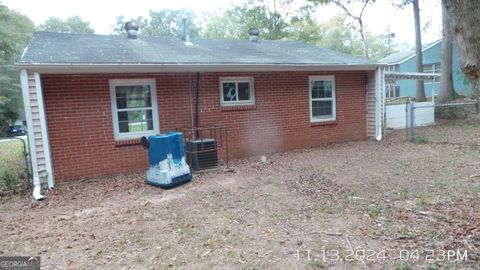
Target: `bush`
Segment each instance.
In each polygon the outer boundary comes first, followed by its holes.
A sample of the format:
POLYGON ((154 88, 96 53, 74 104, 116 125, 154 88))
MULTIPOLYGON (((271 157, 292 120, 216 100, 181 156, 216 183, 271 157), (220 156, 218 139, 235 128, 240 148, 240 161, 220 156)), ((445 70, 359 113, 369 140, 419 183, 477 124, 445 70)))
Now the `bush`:
POLYGON ((0 171, 0 193, 14 194, 18 193, 22 193, 26 191, 30 188, 30 184, 28 180, 26 181, 22 181, 27 178, 25 177, 25 173, 19 173, 10 168, 5 168, 0 171))
POLYGON ((449 120, 466 119, 468 115, 468 112, 466 108, 460 107, 437 107, 435 111, 438 118, 449 120))
POLYGON ((15 193, 18 189, 20 182, 17 175, 10 169, 6 169, 0 172, 0 184, 2 189, 7 192, 15 193))

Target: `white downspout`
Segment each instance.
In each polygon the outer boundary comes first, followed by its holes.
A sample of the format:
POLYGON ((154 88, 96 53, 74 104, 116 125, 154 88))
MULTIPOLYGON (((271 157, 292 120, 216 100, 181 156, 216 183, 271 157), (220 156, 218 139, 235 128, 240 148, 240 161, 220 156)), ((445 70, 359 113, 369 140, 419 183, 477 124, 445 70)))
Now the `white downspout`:
POLYGON ((41 185, 40 180, 38 175, 33 177, 33 186, 34 186, 32 195, 34 199, 38 201, 38 200, 42 200, 44 197, 41 193, 41 185))
POLYGON ((40 124, 41 128, 43 149, 45 157, 47 176, 48 188, 50 189, 54 188, 55 181, 54 180, 53 170, 51 158, 49 138, 47 125, 46 118, 45 107, 43 97, 43 92, 41 83, 40 74, 38 73, 34 73, 35 82, 35 86, 37 97, 39 112, 40 124))
POLYGON ((377 68, 375 72, 375 127, 375 139, 378 141, 382 140, 382 125, 383 105, 383 94, 382 87, 383 89, 383 84, 382 82, 384 78, 383 77, 384 75, 382 71, 382 68, 377 68))
POLYGON ((41 185, 38 173, 38 170, 36 154, 35 143, 33 129, 33 123, 31 107, 30 100, 29 88, 28 75, 26 70, 22 69, 20 72, 20 79, 24 106, 27 125, 28 140, 29 152, 31 161, 33 178, 33 186, 34 186, 32 195, 35 200, 40 200, 45 197, 41 194, 41 185))

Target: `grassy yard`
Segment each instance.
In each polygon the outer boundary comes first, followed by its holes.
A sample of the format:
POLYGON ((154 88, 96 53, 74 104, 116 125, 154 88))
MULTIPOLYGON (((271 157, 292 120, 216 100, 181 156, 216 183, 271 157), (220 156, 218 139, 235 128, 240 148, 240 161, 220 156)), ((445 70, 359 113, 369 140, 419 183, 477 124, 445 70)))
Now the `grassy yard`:
POLYGON ((0 139, 0 192, 9 190, 13 188, 20 183, 25 181, 26 177, 25 151, 23 142, 25 142, 25 147, 27 147, 27 139, 17 139, 9 138, 7 139, 0 139), (15 186, 10 186, 13 184, 15 186))
POLYGON ((26 196, 0 197, 0 233, 2 240, 0 255, 40 255, 44 269, 339 269, 480 269, 480 150, 458 137, 470 138, 480 134, 480 125, 457 125, 437 126, 454 135, 455 142, 413 144, 405 141, 405 131, 389 133, 384 141, 378 143, 371 141, 346 143, 270 155, 266 163, 261 163, 259 157, 232 161, 235 172, 213 172, 195 175, 193 182, 171 190, 163 190, 145 185, 143 174, 132 174, 61 184, 41 202, 33 202, 26 196))

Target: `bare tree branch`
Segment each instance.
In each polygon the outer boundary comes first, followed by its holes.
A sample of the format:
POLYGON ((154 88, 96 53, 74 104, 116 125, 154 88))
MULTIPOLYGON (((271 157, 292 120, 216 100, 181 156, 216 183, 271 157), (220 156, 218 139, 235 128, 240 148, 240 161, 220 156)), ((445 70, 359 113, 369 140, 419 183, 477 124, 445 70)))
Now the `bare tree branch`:
POLYGON ((349 9, 338 0, 334 0, 331 2, 335 4, 339 7, 344 10, 347 14, 349 16, 357 20, 358 20, 358 17, 352 13, 349 9))
MULTIPOLYGON (((364 0, 364 3, 362 8, 361 11, 358 16, 356 15, 345 6, 341 1, 342 0, 332 0, 331 2, 333 3, 345 11, 347 15, 357 21, 357 22, 359 26, 358 28, 354 27, 359 33, 361 38, 363 47, 364 55, 367 58, 369 58, 369 54, 368 47, 366 43, 365 30, 364 31, 363 18, 362 20, 363 13, 366 7, 370 2, 370 0, 364 0)), ((404 1, 408 1, 410 0, 406 0, 404 1)))
POLYGON ((370 1, 371 0, 366 0, 361 10, 359 17, 361 19, 363 15, 363 13, 366 7, 370 1))

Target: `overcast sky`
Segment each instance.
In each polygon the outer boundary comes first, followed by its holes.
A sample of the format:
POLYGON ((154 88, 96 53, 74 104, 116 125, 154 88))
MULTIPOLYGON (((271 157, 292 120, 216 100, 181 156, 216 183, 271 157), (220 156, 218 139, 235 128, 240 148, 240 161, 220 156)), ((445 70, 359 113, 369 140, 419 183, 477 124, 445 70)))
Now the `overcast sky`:
MULTIPOLYGON (((43 22, 50 16, 56 16, 64 19, 73 16, 78 15, 83 19, 90 22, 97 34, 110 34, 117 15, 123 15, 128 19, 148 15, 148 10, 191 8, 200 17, 209 12, 213 12, 219 9, 225 9, 234 4, 240 4, 244 1, 224 0, 129 0, 77 0, 73 1, 59 0, 0 0, 1 3, 26 15, 37 25, 43 22)), ((403 10, 393 7, 391 3, 400 0, 377 0, 375 4, 366 8, 364 16, 367 30, 376 33, 386 33, 389 26, 391 32, 396 34, 396 40, 414 45, 414 31, 412 6, 408 6, 403 10)), ((424 44, 441 38, 441 15, 440 0, 420 0, 422 26, 424 44)), ((319 7, 315 15, 319 22, 324 22, 342 10, 334 6, 319 7)), ((305 0, 294 0, 298 6, 305 0)))

